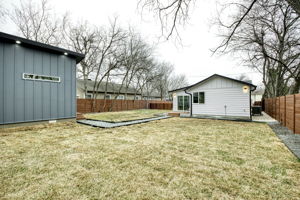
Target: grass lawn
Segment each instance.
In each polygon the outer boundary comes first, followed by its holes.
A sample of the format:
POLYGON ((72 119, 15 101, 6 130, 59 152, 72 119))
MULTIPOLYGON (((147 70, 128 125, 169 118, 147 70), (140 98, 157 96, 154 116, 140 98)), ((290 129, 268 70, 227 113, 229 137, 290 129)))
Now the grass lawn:
POLYGON ((108 129, 99 129, 70 122, 11 129, 1 129, 0 134, 0 199, 125 199, 300 199, 300 163, 279 140, 267 125, 255 123, 222 121, 218 120, 171 118, 137 125, 108 129))
POLYGON ((138 110, 134 110, 117 112, 105 112, 101 113, 85 114, 84 116, 89 119, 101 120, 108 121, 118 122, 120 121, 133 120, 147 118, 155 117, 156 114, 160 114, 168 112, 170 112, 170 110, 165 110, 147 109, 142 109, 138 110))

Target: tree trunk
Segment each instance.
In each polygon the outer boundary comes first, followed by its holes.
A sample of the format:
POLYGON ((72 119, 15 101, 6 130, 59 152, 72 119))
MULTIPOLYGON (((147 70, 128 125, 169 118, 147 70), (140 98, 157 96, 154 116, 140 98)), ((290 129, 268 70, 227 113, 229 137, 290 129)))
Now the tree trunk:
POLYGON ((300 1, 298 0, 286 0, 289 4, 295 11, 295 13, 296 11, 299 16, 300 14, 300 1))
POLYGON ((300 78, 296 78, 298 79, 295 79, 295 84, 292 91, 292 94, 296 94, 299 93, 300 89, 300 78))

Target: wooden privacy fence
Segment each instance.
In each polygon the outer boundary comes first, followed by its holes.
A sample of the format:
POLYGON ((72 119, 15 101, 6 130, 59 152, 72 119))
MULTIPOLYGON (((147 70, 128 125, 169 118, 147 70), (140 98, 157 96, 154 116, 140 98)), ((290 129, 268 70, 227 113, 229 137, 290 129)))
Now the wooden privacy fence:
POLYGON ((157 109, 168 110, 172 110, 173 105, 172 102, 162 102, 160 103, 150 103, 149 106, 150 109, 157 109))
POLYGON ((149 100, 118 100, 112 99, 114 100, 96 99, 95 102, 95 106, 93 106, 93 99, 77 99, 77 112, 81 113, 100 112, 122 111, 138 109, 163 109, 167 108, 172 109, 172 106, 167 107, 165 104, 171 104, 173 103, 165 101, 149 100), (152 108, 151 108, 150 104, 153 104, 152 108), (92 108, 95 107, 95 109, 92 108))
POLYGON ((295 95, 290 95, 273 98, 268 98, 264 100, 265 106, 265 112, 274 118, 282 124, 291 130, 295 133, 300 134, 300 94, 293 94, 295 95))

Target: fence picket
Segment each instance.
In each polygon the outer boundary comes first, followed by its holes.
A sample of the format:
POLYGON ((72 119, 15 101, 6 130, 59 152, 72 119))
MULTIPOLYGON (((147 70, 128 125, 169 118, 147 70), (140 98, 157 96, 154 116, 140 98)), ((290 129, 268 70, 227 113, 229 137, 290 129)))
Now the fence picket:
POLYGON ((270 98, 264 99, 264 102, 265 112, 280 122, 280 123, 288 128, 297 134, 300 134, 300 94, 293 94, 295 95, 290 95, 273 98, 270 98))

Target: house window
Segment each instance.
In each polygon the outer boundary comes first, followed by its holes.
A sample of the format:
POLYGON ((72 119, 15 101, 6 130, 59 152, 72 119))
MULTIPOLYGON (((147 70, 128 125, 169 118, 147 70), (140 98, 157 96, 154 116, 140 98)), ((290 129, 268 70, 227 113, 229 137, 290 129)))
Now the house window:
POLYGON ((205 93, 203 92, 199 92, 199 103, 204 104, 205 102, 205 93))
POLYGON ((55 76, 51 76, 39 75, 27 73, 23 73, 23 79, 26 80, 42 81, 53 82, 60 82, 60 77, 55 76))
POLYGON ((135 100, 139 100, 139 97, 137 96, 135 96, 135 100))
POLYGON ((111 95, 110 94, 106 94, 105 97, 105 99, 111 99, 111 95))
POLYGON ((189 96, 178 96, 177 104, 179 112, 180 111, 188 111, 190 107, 190 103, 189 96))
POLYGON ((194 93, 193 94, 193 103, 197 103, 204 104, 205 102, 205 92, 196 92, 194 93))
POLYGON ((197 92, 193 93, 193 103, 199 103, 199 94, 200 93, 197 92))
POLYGON ((119 95, 117 98, 117 99, 122 100, 124 100, 124 95, 119 95))
POLYGON ((92 94, 86 94, 85 97, 87 99, 92 99, 92 94))

